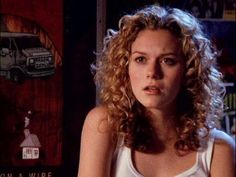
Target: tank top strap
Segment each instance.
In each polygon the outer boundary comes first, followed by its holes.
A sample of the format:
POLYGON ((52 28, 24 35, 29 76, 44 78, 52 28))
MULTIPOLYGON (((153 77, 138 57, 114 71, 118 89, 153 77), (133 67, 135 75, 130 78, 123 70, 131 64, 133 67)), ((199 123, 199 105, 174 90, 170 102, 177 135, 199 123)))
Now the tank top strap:
POLYGON ((210 172, 210 168, 212 160, 213 152, 214 148, 215 132, 214 134, 215 129, 212 129, 209 134, 209 136, 208 140, 207 145, 204 151, 200 152, 199 151, 199 156, 198 158, 199 162, 207 172, 210 172))
POLYGON ((114 158, 116 158, 120 149, 124 144, 124 138, 122 136, 118 136, 116 141, 116 145, 113 153, 114 158))

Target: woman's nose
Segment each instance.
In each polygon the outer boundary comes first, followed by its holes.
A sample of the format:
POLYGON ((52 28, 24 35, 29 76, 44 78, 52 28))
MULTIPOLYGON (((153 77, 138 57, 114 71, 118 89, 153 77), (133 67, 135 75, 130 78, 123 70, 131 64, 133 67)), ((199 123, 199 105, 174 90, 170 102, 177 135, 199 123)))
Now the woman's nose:
POLYGON ((161 79, 163 76, 163 72, 162 74, 160 63, 150 63, 150 64, 147 69, 147 75, 146 77, 150 79, 161 79))

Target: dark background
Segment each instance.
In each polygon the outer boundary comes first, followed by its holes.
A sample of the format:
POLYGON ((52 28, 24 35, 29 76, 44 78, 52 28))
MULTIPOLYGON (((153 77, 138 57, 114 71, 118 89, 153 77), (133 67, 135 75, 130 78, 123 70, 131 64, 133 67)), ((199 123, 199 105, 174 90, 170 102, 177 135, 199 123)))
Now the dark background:
POLYGON ((93 77, 90 71, 90 65, 94 60, 96 58, 94 54, 96 45, 96 0, 84 1, 83 2, 74 0, 64 1, 64 62, 63 64, 64 82, 63 86, 64 90, 64 111, 63 128, 64 128, 63 159, 62 170, 61 177, 76 177, 77 173, 79 157, 80 140, 82 125, 87 112, 95 105, 95 87, 93 83, 93 77))
MULTIPOLYGON (((45 28, 52 28, 55 32, 49 33, 56 38, 54 38, 55 43, 62 43, 62 46, 59 46, 62 56, 62 70, 63 84, 58 86, 63 88, 63 115, 62 126, 63 130, 62 135, 63 140, 62 155, 62 161, 60 166, 55 169, 57 176, 64 177, 76 177, 78 168, 80 145, 80 139, 83 122, 88 111, 95 106, 96 98, 96 89, 93 80, 93 76, 90 71, 90 64, 95 61, 96 41, 96 0, 79 1, 77 0, 63 0, 62 17, 58 16, 58 21, 49 21, 45 24, 45 28), (58 25, 62 22, 62 26, 58 25)), ((117 30, 118 20, 121 16, 145 5, 152 4, 156 1, 152 0, 143 1, 137 0, 107 0, 107 19, 106 28, 113 28, 117 30)), ((228 45, 231 43, 235 46, 234 38, 235 40, 235 21, 228 23, 218 19, 216 24, 211 20, 205 22, 208 28, 208 32, 210 36, 220 36, 220 40, 227 39, 228 42, 219 42, 217 43, 228 45), (224 31, 222 36, 222 30, 224 31), (227 24, 232 23, 232 25, 227 24)), ((182 1, 178 0, 162 0, 164 1, 159 1, 161 5, 165 5, 187 9, 191 6, 186 2, 192 2, 197 4, 198 0, 186 0, 182 1)), ((226 58, 234 58, 229 61, 229 65, 235 65, 235 51, 234 54, 226 58)), ((4 1, 7 5, 8 0, 0 0, 0 11, 4 1)), ((202 11, 199 17, 204 18, 206 17, 202 11)), ((39 23, 46 20, 47 16, 44 16, 39 23)), ((37 2, 45 3, 48 1, 42 0, 37 2)), ((15 5, 15 12, 20 6, 15 5)), ((54 14, 53 10, 47 15, 54 14)), ((21 1, 15 0, 15 4, 21 1)), ((220 16, 216 18, 222 18, 222 14, 220 16)), ((51 167, 46 167, 50 171, 51 167)), ((205 0, 200 1, 205 3, 205 0)), ((41 167, 38 167, 39 171, 41 167)), ((234 78, 232 80, 234 83, 234 78)))

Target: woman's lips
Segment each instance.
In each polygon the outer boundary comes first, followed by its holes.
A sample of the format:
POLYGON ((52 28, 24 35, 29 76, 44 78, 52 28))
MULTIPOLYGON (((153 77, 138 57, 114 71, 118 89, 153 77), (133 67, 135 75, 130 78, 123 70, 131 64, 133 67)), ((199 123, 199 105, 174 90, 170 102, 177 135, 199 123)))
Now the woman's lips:
POLYGON ((160 87, 159 89, 157 86, 148 86, 144 88, 145 93, 146 93, 150 95, 157 95, 161 93, 160 87))

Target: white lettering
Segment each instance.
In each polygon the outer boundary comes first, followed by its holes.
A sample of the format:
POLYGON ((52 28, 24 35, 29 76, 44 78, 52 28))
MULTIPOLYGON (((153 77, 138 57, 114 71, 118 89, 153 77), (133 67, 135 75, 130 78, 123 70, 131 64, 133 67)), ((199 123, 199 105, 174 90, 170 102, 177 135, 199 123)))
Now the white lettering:
POLYGON ((2 173, 1 172, 0 177, 12 177, 12 173, 2 173))
MULTIPOLYGON (((40 173, 29 173, 29 177, 52 177, 52 172, 42 172, 40 173)), ((1 176, 0 175, 0 177, 1 177, 1 176)))

